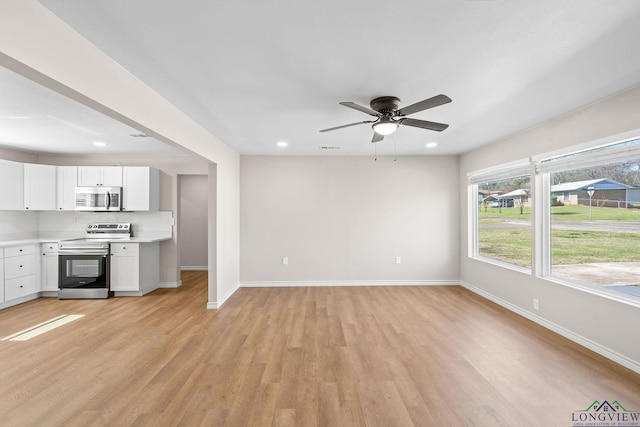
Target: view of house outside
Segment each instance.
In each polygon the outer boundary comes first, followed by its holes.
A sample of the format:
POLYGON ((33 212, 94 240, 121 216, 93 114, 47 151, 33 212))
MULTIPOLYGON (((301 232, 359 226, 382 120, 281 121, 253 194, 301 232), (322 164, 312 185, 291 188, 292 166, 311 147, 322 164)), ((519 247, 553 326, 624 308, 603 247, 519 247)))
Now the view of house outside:
MULTIPOLYGON (((550 247, 551 275, 558 278, 596 286, 640 298, 640 157, 607 164, 549 173, 551 186, 550 221, 551 226, 550 247)), ((479 256, 526 268, 532 268, 531 187, 531 176, 521 176, 478 184, 478 205, 477 244, 479 256)))
POLYGON ((531 268, 531 241, 532 237, 531 220, 531 181, 530 176, 520 176, 495 181, 478 185, 479 214, 478 219, 478 255, 522 267, 531 268))
POLYGON ((551 275, 603 287, 630 295, 640 297, 640 158, 560 172, 551 174, 551 275))

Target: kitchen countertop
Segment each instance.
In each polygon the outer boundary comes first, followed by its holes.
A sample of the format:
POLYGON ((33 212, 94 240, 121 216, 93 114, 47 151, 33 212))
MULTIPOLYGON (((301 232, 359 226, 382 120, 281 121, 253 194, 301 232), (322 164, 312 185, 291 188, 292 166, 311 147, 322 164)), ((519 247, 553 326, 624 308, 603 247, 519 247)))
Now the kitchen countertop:
MULTIPOLYGON (((0 240, 0 248, 5 247, 23 245, 58 242, 72 239, 85 238, 85 236, 80 236, 77 235, 73 236, 56 238, 48 237, 33 237, 21 239, 0 240)), ((172 239, 171 235, 161 233, 155 234, 150 233, 146 235, 132 237, 129 239, 108 239, 110 243, 115 242, 142 243, 153 243, 172 239)))

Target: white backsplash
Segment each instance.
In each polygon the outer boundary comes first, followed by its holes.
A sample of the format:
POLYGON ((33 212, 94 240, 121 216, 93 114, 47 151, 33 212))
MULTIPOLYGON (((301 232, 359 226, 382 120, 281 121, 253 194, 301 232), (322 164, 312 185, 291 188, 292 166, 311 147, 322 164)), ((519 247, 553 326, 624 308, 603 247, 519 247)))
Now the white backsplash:
POLYGON ((154 212, 129 212, 107 213, 83 212, 40 212, 38 235, 43 238, 57 238, 84 237, 87 225, 91 223, 105 223, 109 222, 116 223, 128 222, 132 224, 133 236, 142 237, 159 234, 172 235, 173 213, 169 211, 158 211, 154 212))
POLYGON ((26 239, 38 237, 39 225, 39 213, 32 211, 0 211, 0 239, 1 241, 26 239))

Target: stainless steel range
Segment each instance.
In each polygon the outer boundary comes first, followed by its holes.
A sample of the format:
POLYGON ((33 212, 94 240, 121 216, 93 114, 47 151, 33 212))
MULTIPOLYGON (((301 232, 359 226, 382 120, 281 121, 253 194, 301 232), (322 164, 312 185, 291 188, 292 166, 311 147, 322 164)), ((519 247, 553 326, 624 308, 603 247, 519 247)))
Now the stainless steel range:
POLYGON ((110 263, 109 259, 110 241, 130 239, 132 232, 131 223, 95 223, 87 225, 86 232, 86 238, 62 241, 59 245, 59 299, 84 299, 109 298, 114 294, 110 289, 110 263))

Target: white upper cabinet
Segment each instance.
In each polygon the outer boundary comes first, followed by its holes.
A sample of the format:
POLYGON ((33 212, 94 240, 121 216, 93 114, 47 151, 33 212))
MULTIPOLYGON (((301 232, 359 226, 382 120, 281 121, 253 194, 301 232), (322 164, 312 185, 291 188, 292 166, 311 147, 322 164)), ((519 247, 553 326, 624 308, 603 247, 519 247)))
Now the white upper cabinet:
POLYGON ((123 209, 127 211, 155 211, 159 210, 159 170, 151 167, 123 167, 123 177, 124 181, 123 190, 123 209))
POLYGON ((57 210, 67 211, 71 211, 75 210, 75 188, 78 184, 77 182, 78 170, 78 166, 57 166, 57 210))
POLYGON ((78 186, 100 186, 123 187, 123 168, 114 166, 110 167, 94 166, 78 166, 78 186))
POLYGON ((0 210, 24 210, 24 168, 22 163, 0 160, 0 210))
POLYGON ((127 167, 105 166, 58 166, 38 164, 29 164, 0 160, 0 210, 68 211, 75 211, 75 187, 90 187, 99 186, 123 188, 123 211, 158 211, 160 207, 160 171, 155 168, 143 166, 127 167))
POLYGON ((35 210, 40 211, 56 209, 56 166, 36 164, 23 164, 24 178, 24 203, 23 208, 26 210, 35 210))

